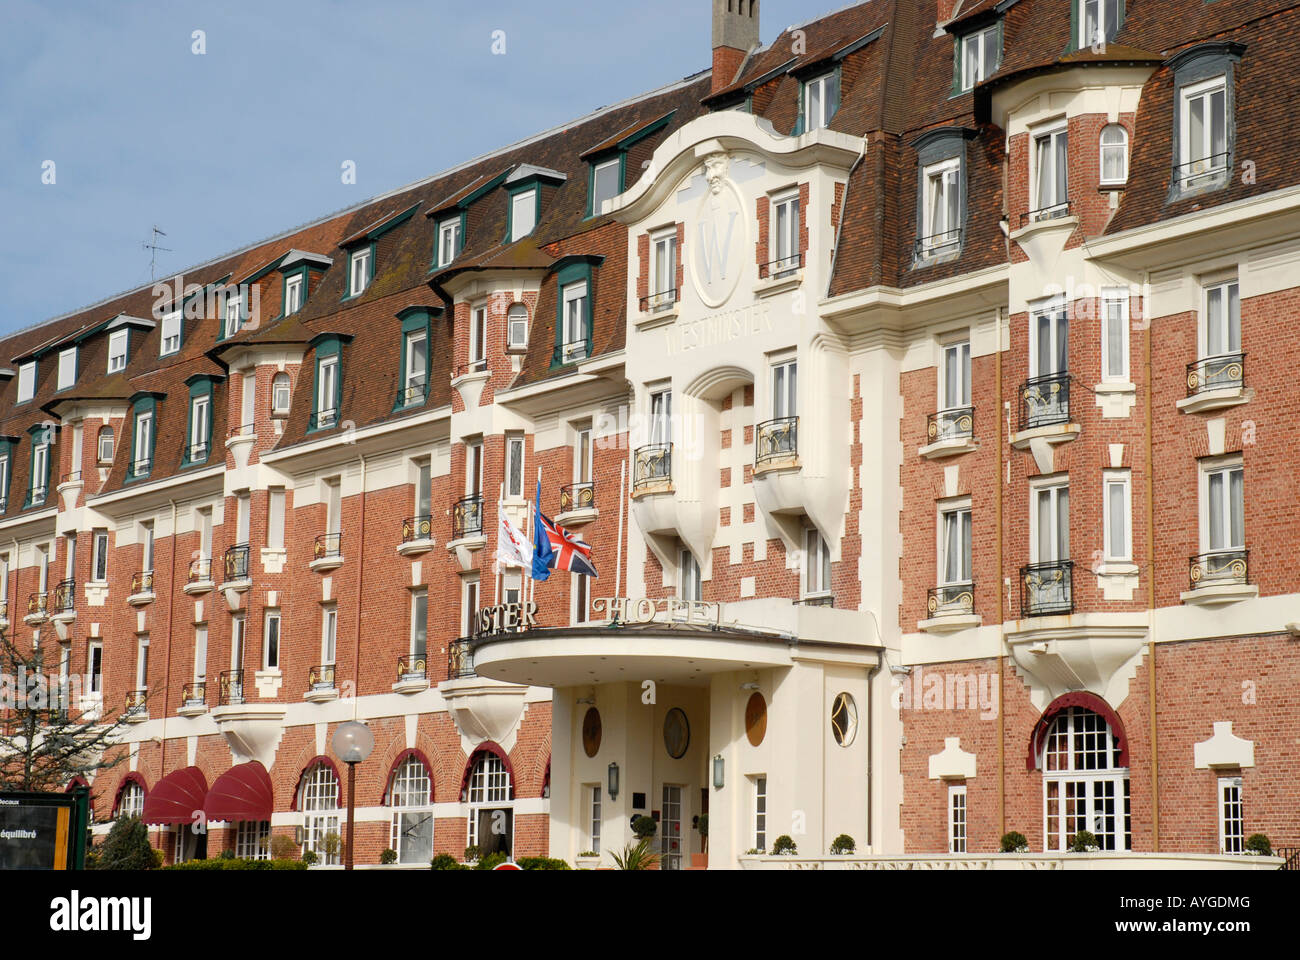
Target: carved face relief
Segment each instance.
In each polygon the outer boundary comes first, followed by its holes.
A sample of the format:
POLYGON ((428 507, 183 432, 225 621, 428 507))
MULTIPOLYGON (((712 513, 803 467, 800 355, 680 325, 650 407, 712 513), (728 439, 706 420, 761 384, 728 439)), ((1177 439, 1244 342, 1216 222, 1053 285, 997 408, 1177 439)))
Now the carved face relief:
POLYGON ((715 153, 705 158, 705 175, 709 185, 710 193, 715 196, 720 195, 729 171, 730 159, 726 153, 715 153))

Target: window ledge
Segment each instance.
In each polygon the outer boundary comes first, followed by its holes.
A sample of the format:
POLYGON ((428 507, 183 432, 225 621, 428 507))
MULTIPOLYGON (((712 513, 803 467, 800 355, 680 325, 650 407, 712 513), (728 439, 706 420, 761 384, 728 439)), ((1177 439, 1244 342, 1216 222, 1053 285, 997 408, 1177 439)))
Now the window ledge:
POLYGON ((754 285, 753 292, 756 297, 763 298, 796 288, 802 284, 804 279, 805 268, 800 268, 787 277, 762 279, 754 285))
POLYGON ((975 451, 979 449, 980 445, 973 436, 958 437, 942 439, 930 444, 918 447, 918 454, 922 457, 928 459, 937 459, 975 451))
POLYGON ((634 317, 634 325, 639 330, 647 330, 671 323, 677 319, 679 313, 677 303, 670 308, 656 312, 638 312, 634 317))
POLYGON ((428 678, 425 676, 419 676, 414 675, 400 679, 392 685, 392 690, 397 693, 409 695, 422 692, 428 689, 430 685, 428 678))
POLYGON ((333 686, 317 686, 308 690, 304 695, 304 700, 313 703, 323 703, 335 700, 339 695, 337 687, 333 686))
POLYGON ((342 565, 344 561, 344 557, 340 554, 321 557, 313 560, 309 564, 309 569, 313 572, 327 572, 336 569, 342 565))
POLYGON ((459 548, 464 548, 470 550, 479 550, 486 546, 487 539, 486 535, 481 533, 476 535, 450 540, 446 544, 446 549, 450 552, 454 551, 459 548))
POLYGON ((150 719, 147 709, 137 709, 125 713, 122 719, 125 723, 135 724, 144 723, 150 719))
POLYGON ((1139 565, 1129 561, 1112 561, 1103 562, 1096 567, 1095 572, 1098 576, 1136 576, 1140 571, 1139 565))
POLYGON ((150 590, 128 595, 127 600, 128 604, 135 606, 142 606, 154 601, 156 596, 154 591, 150 590))
POLYGON ((982 616, 975 614, 940 614, 926 620, 918 621, 917 626, 919 630, 929 633, 950 633, 982 626, 982 616))
POLYGON ((671 482, 667 480, 659 483, 643 485, 640 489, 634 489, 630 497, 635 500, 645 497, 657 495, 671 495, 675 493, 675 488, 671 482))
POLYGON ((54 623, 61 624, 70 623, 75 620, 76 615, 75 608, 70 608, 52 614, 50 618, 54 623))
POLYGON ((1230 407, 1246 403, 1253 397, 1253 391, 1249 391, 1243 386, 1203 391, 1192 396, 1176 401, 1176 408, 1185 413, 1193 413, 1230 407))
POLYGON ((230 590, 240 593, 246 592, 251 588, 252 584, 251 578, 245 577, 240 579, 223 582, 218 589, 223 592, 230 590))
POLYGON ((435 541, 431 538, 417 539, 404 542, 398 545, 396 549, 397 554, 401 556, 412 556, 421 554, 427 552, 433 548, 435 541))
POLYGON ((189 582, 182 588, 187 595, 195 596, 210 592, 214 587, 214 582, 210 579, 189 582))
POLYGON ((1079 218, 1073 215, 1061 217, 1046 217, 1033 221, 1018 229, 1011 232, 1010 239, 1018 242, 1040 233, 1048 233, 1059 232, 1069 236, 1079 226, 1079 218))
POLYGON ((485 369, 470 371, 457 377, 453 377, 450 385, 454 388, 468 383, 483 382, 487 381, 491 375, 491 370, 485 367, 485 369))
POLYGON ((24 615, 23 619, 24 623, 30 626, 34 626, 44 623, 49 619, 45 612, 35 612, 24 615))
POLYGON ((562 526, 576 526, 586 524, 598 518, 599 512, 597 508, 578 509, 560 513, 556 515, 555 522, 562 526))
POLYGON ((960 241, 927 248, 914 253, 912 265, 913 270, 949 263, 960 258, 962 250, 960 241))
POLYGON ((1012 435, 1011 440, 1012 447, 1022 450, 1028 448, 1031 442, 1036 439, 1042 439, 1051 444, 1056 444, 1073 440, 1081 431, 1081 427, 1078 423, 1066 422, 1038 427, 1018 432, 1012 435))
POLYGON ((1254 584, 1222 584, 1203 587, 1180 593, 1180 599, 1183 603, 1204 606, 1214 606, 1257 598, 1259 593, 1258 586, 1254 584))
POLYGON ((184 717, 194 717, 207 713, 208 708, 205 702, 195 702, 184 704, 177 709, 177 715, 184 717))

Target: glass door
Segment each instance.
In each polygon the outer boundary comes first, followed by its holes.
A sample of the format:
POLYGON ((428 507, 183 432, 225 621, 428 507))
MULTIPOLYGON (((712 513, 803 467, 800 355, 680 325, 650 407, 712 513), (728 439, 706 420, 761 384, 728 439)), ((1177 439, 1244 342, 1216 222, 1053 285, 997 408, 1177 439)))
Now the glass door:
POLYGON ((661 812, 661 870, 680 870, 682 854, 681 847, 681 808, 682 788, 678 785, 664 784, 663 789, 663 800, 661 812))

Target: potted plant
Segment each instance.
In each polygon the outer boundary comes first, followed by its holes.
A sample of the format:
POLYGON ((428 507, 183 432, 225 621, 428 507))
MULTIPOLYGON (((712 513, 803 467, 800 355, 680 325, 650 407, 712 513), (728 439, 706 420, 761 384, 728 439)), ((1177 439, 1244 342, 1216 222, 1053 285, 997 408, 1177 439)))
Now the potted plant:
POLYGON ((835 838, 830 847, 829 851, 831 855, 849 855, 855 852, 856 846, 854 839, 850 836, 846 834, 841 834, 835 838))
POLYGON ((398 853, 393 849, 389 848, 381 852, 380 857, 380 863, 383 865, 388 865, 396 863, 398 859, 398 853))
POLYGON ((780 855, 797 856, 797 845, 789 835, 780 835, 774 842, 771 851, 772 855, 780 855))
POLYGON ((1089 831, 1081 830, 1072 837, 1070 842, 1069 849, 1070 852, 1081 853, 1099 852, 1100 848, 1095 835, 1089 831))
POLYGON ((649 870, 657 867, 659 862, 659 856, 651 851, 649 837, 641 839, 636 845, 629 844, 621 853, 613 853, 612 858, 618 870, 649 870))
POLYGON ((654 836, 657 831, 657 822, 652 818, 645 815, 641 815, 634 818, 632 825, 632 829, 635 836, 640 840, 648 840, 654 836))
POLYGON ((702 814, 698 817, 697 828, 701 837, 701 853, 707 853, 708 849, 708 840, 709 818, 709 814, 702 814))
POLYGON ((480 849, 478 845, 470 845, 465 848, 463 856, 463 862, 468 864, 475 863, 480 859, 480 849))
POLYGON ((1001 853, 1025 853, 1029 852, 1029 848, 1027 838, 1021 833, 1017 831, 1010 831, 1003 835, 1000 842, 1001 853))
POLYGON ((600 855, 594 851, 589 850, 578 853, 575 863, 577 869, 596 869, 600 862, 600 855))
POLYGON ((1245 842, 1244 851, 1247 855, 1264 856, 1272 856, 1272 851, 1271 844, 1267 835, 1260 833, 1254 833, 1245 842))

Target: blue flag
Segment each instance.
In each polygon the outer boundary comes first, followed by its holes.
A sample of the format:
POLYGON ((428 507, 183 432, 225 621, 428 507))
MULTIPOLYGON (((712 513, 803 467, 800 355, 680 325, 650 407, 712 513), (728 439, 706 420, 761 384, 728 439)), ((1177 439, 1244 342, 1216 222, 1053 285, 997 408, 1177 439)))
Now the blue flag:
POLYGON ((554 561, 554 554, 548 533, 542 519, 541 506, 541 487, 539 478, 537 485, 534 515, 534 547, 532 565, 532 578, 542 582, 548 579, 550 574, 550 569, 554 561))

